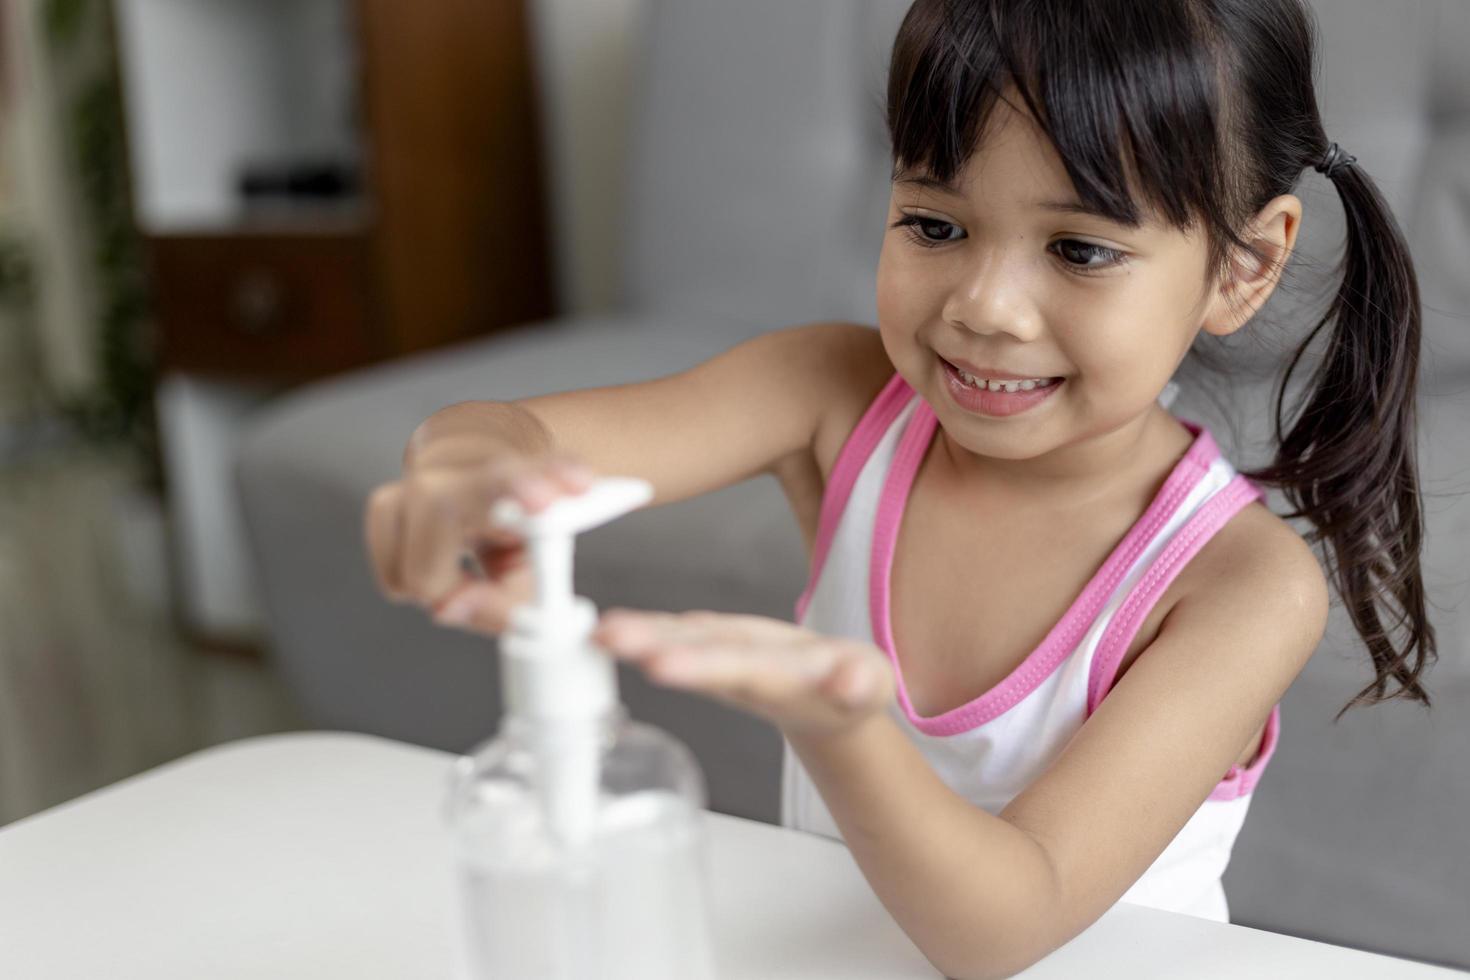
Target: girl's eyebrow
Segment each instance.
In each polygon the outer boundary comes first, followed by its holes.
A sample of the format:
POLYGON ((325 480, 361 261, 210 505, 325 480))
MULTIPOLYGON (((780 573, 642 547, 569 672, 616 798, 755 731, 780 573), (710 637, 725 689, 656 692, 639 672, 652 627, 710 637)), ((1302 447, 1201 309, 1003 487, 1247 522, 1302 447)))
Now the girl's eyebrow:
POLYGON ((923 175, 912 176, 898 178, 893 182, 901 184, 910 184, 931 189, 958 196, 962 196, 958 187, 953 183, 940 180, 931 176, 923 175))
MULTIPOLYGON (((1066 214, 1076 214, 1090 216, 1121 226, 1135 229, 1141 227, 1141 220, 1125 221, 1115 216, 1076 200, 1044 200, 1030 203, 1032 208, 1066 214)), ((954 184, 924 174, 896 179, 896 184, 909 184, 934 190, 954 196, 963 196, 962 191, 954 184)))

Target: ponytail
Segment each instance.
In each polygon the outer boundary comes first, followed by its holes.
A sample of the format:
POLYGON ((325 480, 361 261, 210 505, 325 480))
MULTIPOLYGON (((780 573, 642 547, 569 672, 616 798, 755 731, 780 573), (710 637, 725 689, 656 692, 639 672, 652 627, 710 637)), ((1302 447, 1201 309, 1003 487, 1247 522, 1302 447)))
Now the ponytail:
POLYGON ((1279 486, 1295 510, 1283 517, 1306 517, 1314 526, 1306 540, 1330 545, 1328 573, 1372 659, 1377 675, 1337 714, 1339 719, 1349 708, 1400 698, 1431 704, 1419 678, 1437 656, 1436 634, 1425 613, 1425 592, 1420 566, 1423 525, 1416 457, 1416 400, 1421 328, 1421 301, 1410 252, 1392 214, 1369 176, 1350 162, 1329 170, 1346 213, 1347 241, 1340 268, 1342 282, 1330 306, 1291 358, 1276 394, 1275 421, 1278 450, 1271 466, 1244 474, 1257 482, 1279 486), (1284 436, 1283 398, 1292 374, 1316 335, 1330 322, 1333 330, 1302 409, 1284 436), (1395 647, 1391 634, 1403 628, 1403 642, 1395 647), (1380 615, 1379 604, 1386 606, 1389 622, 1380 615))

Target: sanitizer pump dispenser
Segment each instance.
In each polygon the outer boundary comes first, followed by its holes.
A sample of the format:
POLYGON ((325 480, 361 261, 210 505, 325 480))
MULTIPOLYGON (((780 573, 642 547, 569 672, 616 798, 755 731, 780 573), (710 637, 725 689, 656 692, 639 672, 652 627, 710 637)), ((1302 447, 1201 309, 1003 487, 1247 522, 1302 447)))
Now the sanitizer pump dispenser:
POLYGON ((500 637, 504 716, 498 733, 455 765, 448 808, 458 880, 462 975, 473 980, 674 980, 711 980, 715 975, 710 939, 703 830, 704 779, 690 750, 660 729, 631 720, 618 700, 616 665, 590 638, 598 619, 594 603, 573 593, 572 556, 575 535, 611 520, 650 501, 653 488, 644 480, 604 476, 579 496, 559 498, 538 514, 526 514, 515 500, 500 500, 492 518, 526 537, 536 584, 535 600, 512 610, 508 630, 500 637))

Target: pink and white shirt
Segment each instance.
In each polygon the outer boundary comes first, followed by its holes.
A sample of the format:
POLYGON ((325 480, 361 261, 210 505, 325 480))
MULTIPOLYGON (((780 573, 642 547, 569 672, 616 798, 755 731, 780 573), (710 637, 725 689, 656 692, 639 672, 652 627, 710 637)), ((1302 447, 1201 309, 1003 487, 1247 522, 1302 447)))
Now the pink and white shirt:
MULTIPOLYGON (((817 631, 876 644, 888 654, 897 675, 897 697, 888 710, 950 788, 987 812, 998 813, 1051 763, 1112 687, 1122 657, 1149 612, 1184 565, 1239 510, 1262 495, 1262 490, 1234 469, 1203 426, 1179 419, 1196 437, 1146 509, 1038 647, 997 686, 968 703, 931 718, 917 715, 908 697, 893 640, 889 616, 889 581, 895 542, 909 491, 938 424, 931 407, 896 373, 865 412, 839 453, 823 497, 811 575, 796 605, 796 622, 817 631)), ((1122 898, 1128 902, 1228 921, 1228 907, 1220 880, 1249 806, 1252 790, 1277 747, 1280 705, 1271 711, 1259 753, 1249 768, 1233 766, 1164 852, 1122 898)), ((841 840, 830 812, 788 742, 784 746, 781 824, 841 840)))

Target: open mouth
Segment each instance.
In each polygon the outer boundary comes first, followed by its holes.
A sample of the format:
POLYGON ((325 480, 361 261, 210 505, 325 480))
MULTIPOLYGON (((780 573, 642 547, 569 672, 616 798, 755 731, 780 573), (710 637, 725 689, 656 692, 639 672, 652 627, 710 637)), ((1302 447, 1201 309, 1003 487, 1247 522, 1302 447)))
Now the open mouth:
POLYGON ((1052 377, 1016 380, 979 379, 972 376, 940 357, 941 370, 945 377, 944 386, 954 404, 969 413, 991 417, 1013 416, 1028 412, 1050 399, 1065 382, 1065 377, 1052 377))
POLYGON ((1011 394, 1056 386, 1063 381, 1063 377, 1042 377, 1021 380, 1011 379, 988 379, 975 377, 944 359, 940 358, 952 376, 960 383, 978 391, 987 391, 999 394, 1011 394))

